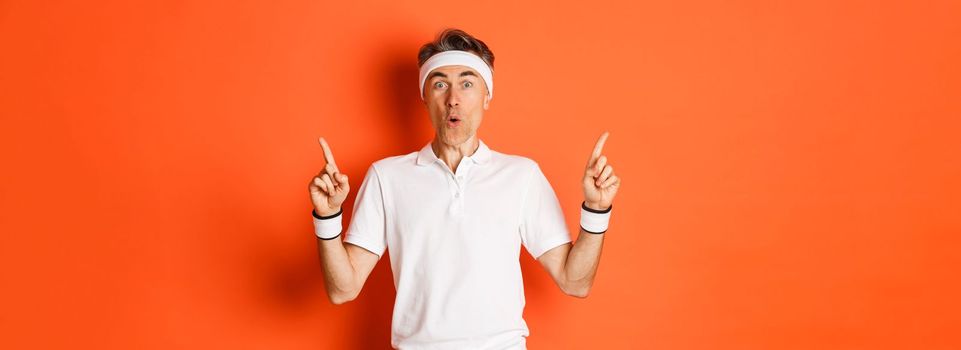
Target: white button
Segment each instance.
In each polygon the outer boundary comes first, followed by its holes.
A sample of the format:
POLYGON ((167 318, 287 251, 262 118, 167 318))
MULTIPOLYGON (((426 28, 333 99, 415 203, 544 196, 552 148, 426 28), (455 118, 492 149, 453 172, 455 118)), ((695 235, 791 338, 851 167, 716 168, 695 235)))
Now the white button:
POLYGON ((460 196, 460 192, 456 192, 458 193, 455 193, 455 198, 459 198, 460 196))

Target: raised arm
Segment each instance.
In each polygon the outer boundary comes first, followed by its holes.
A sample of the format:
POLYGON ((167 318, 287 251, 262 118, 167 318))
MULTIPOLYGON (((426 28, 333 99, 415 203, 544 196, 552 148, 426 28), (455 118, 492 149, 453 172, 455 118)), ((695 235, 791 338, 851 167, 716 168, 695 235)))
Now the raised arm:
POLYGON ((607 224, 606 219, 617 191, 620 185, 620 180, 613 172, 613 168, 602 154, 603 146, 609 134, 605 131, 597 142, 585 169, 583 180, 584 200, 582 212, 582 224, 577 239, 573 245, 569 243, 556 247, 536 258, 565 294, 581 298, 586 298, 594 280, 599 263, 607 224), (583 227, 587 223, 589 227, 583 227))
MULTIPOLYGON (((356 298, 374 267, 379 259, 378 255, 363 248, 343 242, 340 232, 334 232, 336 236, 326 237, 319 233, 317 243, 328 296, 331 302, 335 304, 342 304, 356 298)), ((319 139, 322 148, 326 164, 323 170, 310 181, 308 188, 314 208, 314 215, 319 221, 332 220, 340 220, 339 216, 342 212, 341 207, 350 189, 347 175, 339 173, 331 149, 323 137, 319 139)))

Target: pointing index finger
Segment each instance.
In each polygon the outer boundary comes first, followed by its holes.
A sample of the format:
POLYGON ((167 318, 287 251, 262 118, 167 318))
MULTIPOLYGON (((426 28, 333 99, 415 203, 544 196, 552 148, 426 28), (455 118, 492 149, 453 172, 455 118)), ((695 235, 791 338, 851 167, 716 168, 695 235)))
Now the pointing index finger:
POLYGON ((595 146, 592 154, 590 158, 589 165, 592 165, 601 155, 604 144, 609 135, 609 132, 604 132, 599 138, 595 146))
POLYGON ((324 153, 325 161, 328 163, 336 166, 336 164, 333 156, 329 146, 326 141, 322 136, 319 140, 320 143, 324 153))

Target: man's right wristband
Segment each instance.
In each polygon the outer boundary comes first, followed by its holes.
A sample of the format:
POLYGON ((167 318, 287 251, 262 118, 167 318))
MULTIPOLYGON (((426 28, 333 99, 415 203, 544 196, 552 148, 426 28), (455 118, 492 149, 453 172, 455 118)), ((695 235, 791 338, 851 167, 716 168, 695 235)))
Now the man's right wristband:
POLYGON ((319 238, 325 240, 333 239, 341 235, 342 229, 342 209, 335 214, 328 216, 321 216, 314 210, 311 211, 315 230, 315 235, 319 238))

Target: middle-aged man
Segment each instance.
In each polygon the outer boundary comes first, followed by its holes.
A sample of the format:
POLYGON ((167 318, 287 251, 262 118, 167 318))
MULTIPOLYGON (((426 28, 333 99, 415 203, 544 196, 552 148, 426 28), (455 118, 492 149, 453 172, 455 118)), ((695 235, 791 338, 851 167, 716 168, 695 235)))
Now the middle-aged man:
POLYGON ((458 29, 448 29, 419 50, 421 95, 436 133, 432 141, 417 152, 377 160, 369 167, 355 200, 353 217, 342 241, 341 207, 349 191, 348 177, 338 171, 331 149, 323 138, 319 139, 327 165, 309 184, 315 227, 328 296, 335 305, 355 299, 378 260, 388 248, 396 293, 393 315, 391 345, 399 349, 525 349, 529 330, 522 316, 525 300, 519 257, 521 244, 545 269, 564 293, 581 298, 587 297, 597 269, 614 197, 621 183, 601 151, 608 134, 604 133, 598 140, 584 170, 580 233, 573 246, 557 197, 537 163, 527 158, 493 151, 478 138, 477 131, 493 96, 493 54, 485 43, 458 29))

